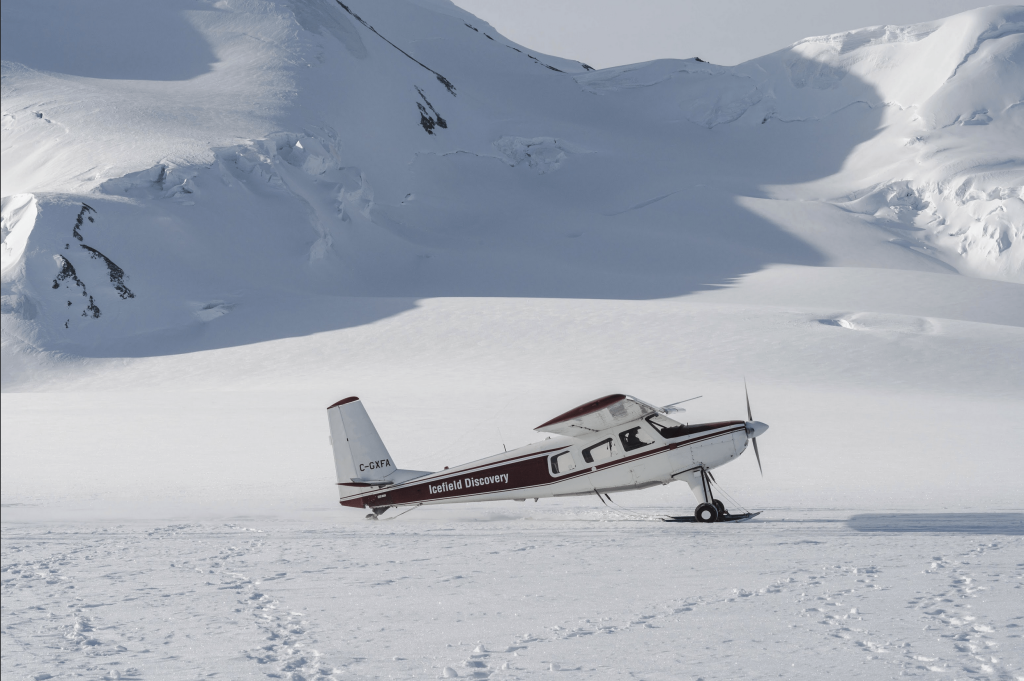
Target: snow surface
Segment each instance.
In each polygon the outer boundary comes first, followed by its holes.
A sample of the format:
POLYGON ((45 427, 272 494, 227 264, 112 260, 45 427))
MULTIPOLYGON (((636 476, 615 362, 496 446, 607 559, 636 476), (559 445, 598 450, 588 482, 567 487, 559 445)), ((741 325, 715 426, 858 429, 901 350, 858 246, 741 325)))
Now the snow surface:
POLYGON ((526 511, 452 512, 373 523, 326 520, 291 523, 242 520, 218 523, 51 525, 46 535, 22 526, 5 529, 3 547, 4 676, 12 678, 189 678, 398 678, 583 679, 814 678, 1019 678, 1021 671, 1022 521, 954 514, 931 515, 917 533, 882 513, 845 518, 822 512, 777 515, 772 521, 719 528, 634 522, 589 509, 556 514, 540 503, 526 511))
POLYGON ((3 3, 2 469, 4 675, 180 678, 193 676, 333 678, 531 677, 544 670, 590 678, 881 678, 949 672, 950 678, 1020 678, 1021 498, 1024 391, 1024 7, 991 7, 920 25, 875 27, 811 39, 736 67, 668 59, 598 71, 509 42, 485 23, 445 2, 166 2, 149 14, 130 2, 3 3), (701 394, 684 415, 691 422, 741 418, 746 377, 756 418, 772 425, 760 441, 765 477, 746 456, 715 475, 737 502, 766 512, 746 525, 670 526, 649 518, 691 512, 693 495, 678 484, 614 497, 647 520, 582 499, 424 509, 376 525, 337 503, 324 407, 359 394, 400 467, 433 470, 534 441, 534 426, 596 396, 623 391, 661 405, 701 394))

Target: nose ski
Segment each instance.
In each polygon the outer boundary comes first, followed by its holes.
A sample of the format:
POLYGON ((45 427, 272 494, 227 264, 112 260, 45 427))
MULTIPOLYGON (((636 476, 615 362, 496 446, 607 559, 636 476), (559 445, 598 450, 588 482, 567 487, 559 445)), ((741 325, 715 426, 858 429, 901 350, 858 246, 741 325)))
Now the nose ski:
POLYGON ((748 520, 762 514, 759 510, 758 512, 749 512, 738 514, 732 514, 726 513, 725 515, 719 516, 713 521, 699 518, 696 516, 675 516, 663 518, 664 522, 696 523, 699 522, 731 522, 748 520))
MULTIPOLYGON (((726 522, 749 520, 762 512, 753 512, 730 513, 722 501, 714 497, 712 488, 715 484, 713 475, 709 469, 702 467, 688 473, 687 479, 694 494, 700 502, 696 508, 693 516, 674 516, 662 519, 668 522, 696 522, 703 523, 726 522)), ((760 433, 768 428, 765 424, 758 423, 757 427, 750 429, 760 433)))

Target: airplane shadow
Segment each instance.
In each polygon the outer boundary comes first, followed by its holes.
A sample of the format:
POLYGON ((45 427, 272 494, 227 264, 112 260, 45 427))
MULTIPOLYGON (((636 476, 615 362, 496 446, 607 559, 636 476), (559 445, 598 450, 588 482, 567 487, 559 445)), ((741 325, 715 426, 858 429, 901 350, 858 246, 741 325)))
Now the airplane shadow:
POLYGON ((847 522, 847 527, 860 532, 933 533, 980 534, 1019 536, 1024 535, 1024 513, 1001 512, 989 513, 883 513, 861 514, 851 517, 847 522))

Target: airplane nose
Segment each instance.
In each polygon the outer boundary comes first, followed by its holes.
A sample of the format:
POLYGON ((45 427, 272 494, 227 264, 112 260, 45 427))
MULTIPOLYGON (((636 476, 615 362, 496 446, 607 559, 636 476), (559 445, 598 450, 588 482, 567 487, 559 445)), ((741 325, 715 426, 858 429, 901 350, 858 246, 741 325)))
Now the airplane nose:
POLYGON ((758 421, 749 421, 745 423, 746 432, 748 438, 756 438, 763 434, 770 427, 766 424, 758 421))

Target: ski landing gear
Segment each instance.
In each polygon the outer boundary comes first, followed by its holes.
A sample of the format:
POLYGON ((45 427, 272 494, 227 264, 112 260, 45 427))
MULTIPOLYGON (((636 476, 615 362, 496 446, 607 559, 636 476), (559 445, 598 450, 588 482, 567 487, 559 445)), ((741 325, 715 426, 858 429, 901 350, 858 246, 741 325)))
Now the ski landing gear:
POLYGON ((665 522, 694 522, 707 523, 736 521, 749 519, 761 514, 748 512, 737 514, 731 514, 720 500, 713 498, 711 488, 713 480, 706 469, 702 468, 691 472, 686 479, 697 498, 702 500, 695 510, 693 516, 681 516, 664 518, 665 522))

